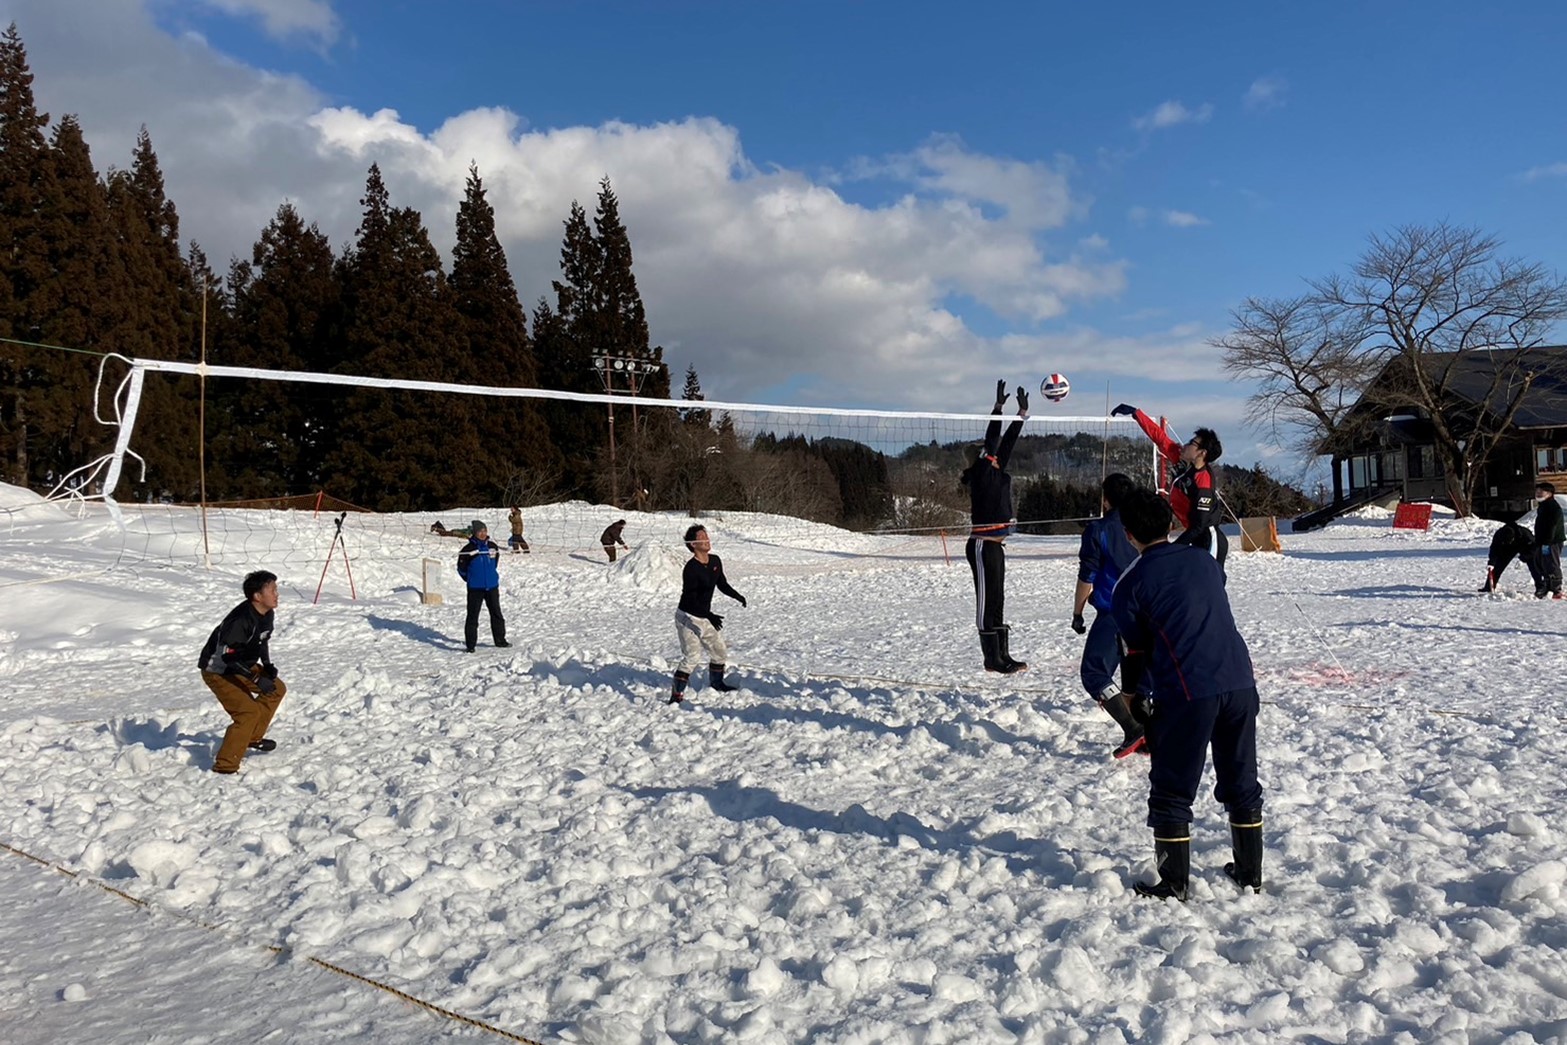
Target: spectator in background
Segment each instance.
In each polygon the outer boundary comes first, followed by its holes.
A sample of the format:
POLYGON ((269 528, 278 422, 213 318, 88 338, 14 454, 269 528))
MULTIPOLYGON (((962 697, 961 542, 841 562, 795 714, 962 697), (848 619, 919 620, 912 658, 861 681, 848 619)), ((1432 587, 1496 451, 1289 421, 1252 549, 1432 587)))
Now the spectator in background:
POLYGON ((1505 569, 1516 559, 1523 563, 1534 579, 1537 590, 1539 586, 1538 563, 1536 559, 1533 534, 1515 520, 1503 524, 1494 534, 1488 549, 1488 568, 1485 582, 1479 590, 1483 592, 1494 592, 1505 569))
POLYGON ((1536 597, 1543 599, 1548 593, 1555 599, 1562 598, 1562 577, 1561 558, 1564 539, 1564 524, 1562 507, 1556 502, 1554 484, 1542 480, 1536 486, 1535 497, 1537 504, 1534 532, 1534 539, 1537 551, 1536 597))
POLYGON ((616 545, 622 548, 629 548, 622 536, 626 523, 626 519, 620 519, 613 523, 601 533, 601 542, 610 563, 615 563, 617 556, 616 545))
POLYGON ((524 537, 524 521, 520 506, 513 506, 508 516, 511 532, 508 543, 513 553, 529 553, 530 549, 524 537))
POLYGON ((479 609, 487 606, 494 645, 500 648, 507 648, 505 620, 500 607, 498 570, 499 548, 488 536, 487 526, 483 521, 473 520, 469 531, 472 536, 459 552, 457 569, 467 586, 467 609, 464 634, 466 652, 472 653, 476 650, 479 609))
POLYGON ((246 600, 234 608, 212 632, 198 657, 202 678, 232 719, 214 760, 212 771, 221 774, 235 774, 247 752, 271 752, 278 745, 265 735, 287 689, 270 659, 269 641, 274 629, 278 592, 276 574, 260 570, 245 576, 242 587, 246 600))

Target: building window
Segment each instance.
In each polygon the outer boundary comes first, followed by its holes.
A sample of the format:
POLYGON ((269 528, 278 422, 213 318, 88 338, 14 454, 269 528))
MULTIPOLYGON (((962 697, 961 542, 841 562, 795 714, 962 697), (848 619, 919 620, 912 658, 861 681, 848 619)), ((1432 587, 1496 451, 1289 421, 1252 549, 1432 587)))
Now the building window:
POLYGON ((1429 445, 1409 447, 1407 458, 1408 475, 1410 479, 1431 478, 1437 478, 1437 472, 1435 462, 1434 447, 1429 445))

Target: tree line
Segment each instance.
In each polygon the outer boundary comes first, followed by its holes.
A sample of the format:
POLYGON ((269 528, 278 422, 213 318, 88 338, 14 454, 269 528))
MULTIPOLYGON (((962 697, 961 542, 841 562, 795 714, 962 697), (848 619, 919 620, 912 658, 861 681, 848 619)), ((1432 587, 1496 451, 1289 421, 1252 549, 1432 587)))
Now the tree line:
MULTIPOLYGON (((417 210, 395 205, 376 165, 369 168, 355 238, 338 250, 289 203, 282 203, 245 258, 234 258, 220 277, 197 243, 182 247, 178 209, 168 196, 150 134, 142 128, 129 167, 98 173, 75 115, 54 122, 37 110, 25 47, 14 23, 0 38, 0 297, 0 466, 5 480, 38 488, 107 451, 113 433, 94 419, 94 385, 103 354, 295 371, 591 392, 604 390, 593 359, 603 354, 642 362, 644 396, 667 398, 671 387, 661 347, 652 347, 627 232, 610 180, 602 179, 592 217, 574 201, 564 222, 560 275, 529 316, 519 301, 479 171, 472 165, 455 219, 456 243, 448 270, 417 210)), ((576 404, 228 378, 207 380, 149 373, 131 447, 146 463, 145 482, 131 491, 134 468, 117 495, 195 500, 203 490, 213 500, 261 498, 319 490, 379 511, 495 502, 519 480, 562 497, 601 495, 607 427, 602 415, 576 404), (201 427, 209 465, 201 475, 201 427)), ((644 426, 670 426, 678 420, 668 411, 645 411, 644 426)))

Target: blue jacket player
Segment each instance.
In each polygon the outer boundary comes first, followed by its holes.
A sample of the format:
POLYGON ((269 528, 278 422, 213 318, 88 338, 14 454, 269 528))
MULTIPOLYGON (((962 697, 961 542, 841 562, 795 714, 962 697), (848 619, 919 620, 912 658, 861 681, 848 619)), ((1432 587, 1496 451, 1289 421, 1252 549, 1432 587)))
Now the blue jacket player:
POLYGON ((1120 505, 1137 487, 1126 474, 1112 473, 1101 482, 1103 516, 1088 523, 1081 540, 1072 622, 1073 631, 1087 636, 1080 666, 1081 681, 1088 693, 1123 729, 1123 739, 1113 752, 1118 760, 1144 748, 1144 729, 1131 713, 1128 692, 1115 684, 1115 674, 1121 663, 1120 643, 1111 608, 1112 593, 1119 578, 1135 559, 1138 553, 1127 539, 1119 512, 1120 505), (1091 602, 1096 614, 1091 627, 1084 623, 1084 611, 1091 602))
POLYGON ((1121 506, 1121 518, 1139 558, 1122 574, 1112 597, 1112 610, 1125 647, 1121 678, 1126 689, 1151 696, 1151 714, 1145 726, 1151 760, 1148 825, 1153 829, 1159 882, 1134 886, 1139 895, 1186 900, 1189 882, 1192 807, 1210 747, 1216 779, 1215 797, 1229 811, 1234 858, 1224 871, 1239 885, 1261 892, 1262 834, 1262 791, 1257 777, 1256 728, 1259 700, 1249 652, 1236 627, 1217 560, 1199 546, 1167 541, 1172 515, 1169 504, 1150 490, 1137 490, 1121 506))

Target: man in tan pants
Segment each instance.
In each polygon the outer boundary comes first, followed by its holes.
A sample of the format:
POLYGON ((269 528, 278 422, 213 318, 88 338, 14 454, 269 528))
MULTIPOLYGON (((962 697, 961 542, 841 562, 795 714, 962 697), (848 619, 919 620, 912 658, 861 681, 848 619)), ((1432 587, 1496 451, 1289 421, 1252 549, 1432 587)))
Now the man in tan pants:
POLYGON ((213 631, 201 653, 200 664, 203 680, 233 720, 214 759, 213 771, 222 774, 237 773, 242 758, 251 751, 267 752, 276 749, 276 743, 265 735, 287 690, 269 656, 269 640, 274 627, 278 595, 276 575, 266 571, 256 571, 246 576, 242 587, 247 600, 235 607, 213 631))

